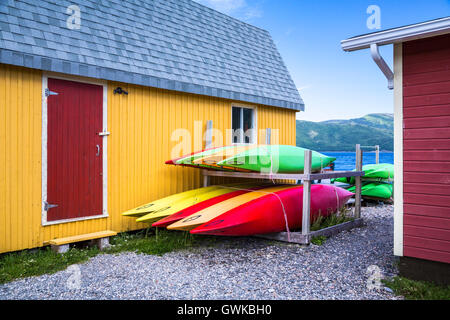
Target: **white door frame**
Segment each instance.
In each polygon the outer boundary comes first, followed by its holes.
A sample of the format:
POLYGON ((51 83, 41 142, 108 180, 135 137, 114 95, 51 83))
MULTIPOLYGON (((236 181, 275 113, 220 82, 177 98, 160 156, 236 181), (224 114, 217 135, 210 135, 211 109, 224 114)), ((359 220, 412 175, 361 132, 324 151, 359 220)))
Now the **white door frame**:
POLYGON ((48 121, 48 115, 47 98, 45 94, 45 89, 48 88, 48 78, 59 79, 103 86, 103 117, 102 122, 103 128, 103 132, 107 132, 107 93, 108 91, 107 82, 103 81, 89 80, 82 79, 75 77, 44 72, 42 78, 42 122, 41 143, 42 171, 41 169, 42 179, 42 195, 41 222, 43 226, 86 220, 108 217, 107 202, 107 135, 103 135, 102 142, 102 175, 103 179, 102 184, 102 204, 102 214, 93 216, 65 219, 54 221, 47 221, 47 212, 44 208, 44 205, 47 200, 47 147, 48 139, 47 135, 48 121))

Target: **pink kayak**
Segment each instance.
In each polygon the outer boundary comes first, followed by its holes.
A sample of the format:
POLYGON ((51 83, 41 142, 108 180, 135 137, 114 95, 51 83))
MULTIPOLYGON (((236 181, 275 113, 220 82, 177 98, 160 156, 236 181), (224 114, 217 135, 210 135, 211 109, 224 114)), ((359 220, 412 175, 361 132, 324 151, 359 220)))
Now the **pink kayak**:
MULTIPOLYGON (((286 231, 286 219, 290 230, 300 228, 302 224, 302 209, 303 189, 302 185, 289 189, 278 191, 273 194, 268 194, 262 197, 246 203, 227 212, 189 231, 194 234, 222 235, 231 236, 242 236, 286 231)), ((330 185, 311 185, 311 222, 315 221, 320 215, 327 216, 338 211, 354 194, 342 188, 330 185)))

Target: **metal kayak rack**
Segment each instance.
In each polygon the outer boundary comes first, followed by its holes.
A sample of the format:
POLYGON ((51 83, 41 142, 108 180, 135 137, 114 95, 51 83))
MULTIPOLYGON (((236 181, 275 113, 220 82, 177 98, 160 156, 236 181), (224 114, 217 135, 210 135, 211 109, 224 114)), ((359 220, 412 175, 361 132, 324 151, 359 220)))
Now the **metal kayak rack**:
POLYGON ((311 163, 312 155, 312 150, 305 150, 304 159, 304 173, 299 174, 281 173, 237 172, 232 172, 202 169, 203 183, 205 187, 209 185, 210 177, 244 178, 251 179, 274 180, 301 180, 303 185, 302 214, 302 227, 301 232, 282 232, 267 234, 257 235, 257 237, 294 243, 305 244, 310 244, 312 237, 323 236, 331 236, 342 231, 362 226, 364 221, 361 217, 361 177, 365 174, 362 170, 362 153, 361 146, 357 143, 356 148, 355 171, 327 171, 323 170, 318 173, 312 173, 311 163), (311 184, 316 180, 339 178, 340 177, 355 177, 355 191, 354 220, 326 228, 316 231, 310 231, 310 225, 311 184))

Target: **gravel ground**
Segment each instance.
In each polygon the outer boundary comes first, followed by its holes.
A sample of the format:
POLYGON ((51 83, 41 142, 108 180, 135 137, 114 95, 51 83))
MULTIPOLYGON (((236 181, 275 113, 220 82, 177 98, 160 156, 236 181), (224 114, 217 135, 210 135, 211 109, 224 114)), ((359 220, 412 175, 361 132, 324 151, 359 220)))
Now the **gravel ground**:
POLYGON ((214 247, 202 247, 170 253, 160 256, 126 253, 116 255, 104 254, 96 256, 85 263, 71 266, 66 270, 54 274, 28 278, 0 285, 0 299, 219 299, 399 299, 383 286, 379 289, 368 286, 370 279, 375 276, 378 269, 383 276, 391 276, 397 273, 393 253, 393 205, 381 205, 372 207, 362 207, 362 214, 366 223, 365 227, 343 232, 329 239, 321 246, 312 245, 307 247, 297 245, 252 238, 220 238, 214 247))

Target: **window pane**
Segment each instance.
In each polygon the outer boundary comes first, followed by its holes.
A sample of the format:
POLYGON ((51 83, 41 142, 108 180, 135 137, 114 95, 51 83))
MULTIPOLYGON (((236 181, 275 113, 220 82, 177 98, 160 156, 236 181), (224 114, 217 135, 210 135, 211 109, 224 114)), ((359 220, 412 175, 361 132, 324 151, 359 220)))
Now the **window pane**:
POLYGON ((241 142, 240 135, 240 118, 241 108, 235 107, 233 107, 232 110, 232 124, 233 136, 233 140, 232 138, 233 143, 239 143, 241 142))
POLYGON ((245 135, 245 143, 252 143, 253 131, 253 109, 249 109, 245 108, 243 110, 243 128, 245 135))

